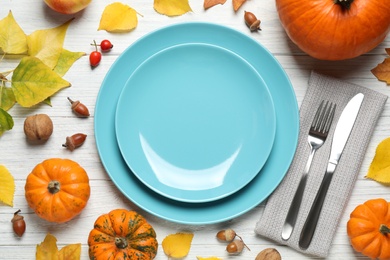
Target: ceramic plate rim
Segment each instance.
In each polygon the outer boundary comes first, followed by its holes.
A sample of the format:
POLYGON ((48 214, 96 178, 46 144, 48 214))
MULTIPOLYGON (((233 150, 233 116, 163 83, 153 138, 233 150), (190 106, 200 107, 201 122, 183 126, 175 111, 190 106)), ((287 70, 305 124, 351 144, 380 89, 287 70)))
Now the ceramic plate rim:
MULTIPOLYGON (((187 43, 170 46, 150 56, 135 69, 128 79, 119 96, 116 109, 115 120, 115 130, 117 138, 118 146, 124 160, 130 169, 141 182, 155 192, 165 197, 179 201, 190 203, 203 203, 221 199, 234 193, 249 183, 261 170, 270 154, 275 137, 276 127, 275 111, 272 97, 266 84, 256 70, 245 60, 240 56, 229 50, 222 47, 210 44, 200 43, 187 43), (165 55, 167 51, 175 51, 176 48, 196 47, 209 48, 213 50, 222 51, 238 60, 240 64, 238 66, 245 64, 247 72, 256 76, 256 87, 261 93, 261 100, 256 100, 259 102, 264 101, 270 106, 267 106, 267 116, 260 115, 266 118, 267 123, 265 130, 261 130, 267 135, 261 137, 261 146, 255 148, 251 143, 247 143, 245 147, 251 147, 250 154, 257 154, 258 156, 252 160, 250 165, 240 163, 240 172, 229 172, 228 180, 234 180, 234 175, 240 177, 237 181, 226 183, 226 181, 220 186, 213 188, 202 190, 189 190, 171 187, 160 182, 153 174, 153 169, 146 169, 146 171, 141 170, 137 164, 142 156, 138 156, 134 166, 134 161, 127 153, 132 146, 124 142, 125 140, 123 127, 125 124, 128 131, 128 121, 118 117, 123 116, 123 111, 117 111, 124 105, 128 110, 131 102, 123 102, 124 95, 129 92, 129 83, 145 64, 157 57, 161 54, 165 55), (253 171, 244 171, 245 167, 253 168, 253 171)), ((236 88, 240 89, 245 89, 245 84, 236 88)), ((263 125, 259 121, 257 125, 263 125)), ((141 159, 143 163, 147 159, 141 159)), ((150 72, 154 75, 156 73, 150 72)))
MULTIPOLYGON (((285 176, 294 156, 298 141, 299 123, 299 110, 294 90, 286 73, 274 56, 256 40, 232 28, 208 22, 190 22, 175 24, 160 28, 142 37, 129 46, 117 59, 110 68, 103 81, 96 100, 94 128, 96 145, 101 162, 108 175, 121 193, 131 201, 134 205, 151 214, 172 222, 196 225, 217 223, 237 217, 249 211, 264 201, 276 188, 285 176), (125 55, 130 55, 144 48, 144 43, 162 34, 169 34, 180 30, 186 37, 185 41, 198 41, 199 33, 203 38, 205 33, 213 33, 206 38, 208 43, 222 41, 221 37, 234 36, 235 42, 221 42, 223 46, 235 52, 244 58, 257 69, 261 69, 264 82, 272 81, 271 85, 275 85, 271 92, 276 110, 277 121, 276 138, 270 157, 260 173, 245 188, 233 195, 214 203, 191 204, 175 202, 147 190, 135 177, 128 173, 127 166, 121 158, 117 145, 113 127, 107 121, 107 117, 114 121, 114 113, 116 103, 115 94, 119 96, 118 89, 110 89, 109 87, 121 84, 122 79, 114 77, 115 71, 127 65, 129 70, 137 68, 136 63, 140 64, 145 58, 137 56, 129 58, 125 55), (280 130, 288 121, 289 134, 280 130), (271 63, 266 66, 262 66, 265 59, 271 63), (261 60, 256 59, 255 53, 261 56, 261 60), (280 103, 287 107, 277 108, 280 103), (111 161, 112 157, 116 160, 115 165, 111 161), (278 174, 269 176, 271 171, 278 174), (270 73, 272 68, 277 75, 270 73), (245 44, 245 49, 241 48, 241 44, 245 44), (271 178, 269 184, 265 178, 271 178), (284 160, 281 164, 279 156, 284 160), (216 29, 219 34, 214 34, 216 29), (267 190, 261 190, 264 186, 267 190), (130 193, 129 188, 133 189, 130 193), (104 100, 109 98, 113 100, 104 100)), ((163 48, 171 43, 163 41, 157 49, 163 48)), ((185 39, 174 39, 175 44, 185 39)), ((150 48, 150 52, 158 50, 150 48)))

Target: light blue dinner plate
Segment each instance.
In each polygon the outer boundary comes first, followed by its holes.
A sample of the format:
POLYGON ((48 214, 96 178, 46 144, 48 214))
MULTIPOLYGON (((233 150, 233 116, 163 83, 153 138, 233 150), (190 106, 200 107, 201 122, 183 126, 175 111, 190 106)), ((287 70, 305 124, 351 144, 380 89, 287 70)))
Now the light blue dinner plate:
POLYGON ((258 73, 246 60, 229 50, 211 44, 189 43, 176 45, 163 50, 151 56, 137 68, 124 86, 117 105, 115 126, 118 144, 124 159, 132 171, 143 183, 154 191, 169 198, 185 202, 207 202, 228 196, 245 186, 257 175, 269 156, 275 136, 275 113, 272 99, 267 87, 258 73))
POLYGON ((183 23, 159 29, 145 36, 137 41, 124 51, 122 55, 115 61, 105 77, 98 95, 95 110, 95 135, 97 147, 101 160, 108 174, 120 191, 136 205, 146 211, 167 220, 179 223, 192 224, 209 224, 229 220, 247 212, 265 200, 279 184, 284 177, 292 161, 297 145, 299 125, 299 114, 295 94, 291 84, 285 72, 273 55, 255 40, 248 36, 235 30, 219 25, 208 23, 183 23), (128 80, 137 67, 150 57, 160 51, 173 46, 188 43, 201 43, 215 45, 229 50, 240 56, 255 68, 268 87, 273 101, 276 115, 276 130, 274 143, 270 154, 260 173, 248 184, 237 192, 220 200, 204 203, 189 203, 176 201, 165 197, 153 192, 136 177, 129 169, 121 154, 117 143, 115 129, 115 120, 116 108, 119 97, 128 80))

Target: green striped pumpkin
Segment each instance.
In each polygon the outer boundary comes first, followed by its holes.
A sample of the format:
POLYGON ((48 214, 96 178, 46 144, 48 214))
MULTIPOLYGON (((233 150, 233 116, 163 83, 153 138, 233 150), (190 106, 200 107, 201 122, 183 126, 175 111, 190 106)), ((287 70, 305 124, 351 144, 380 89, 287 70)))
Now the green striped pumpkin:
POLYGON ((149 260, 154 259, 157 253, 158 244, 155 231, 151 225, 147 222, 145 218, 136 212, 123 209, 116 209, 106 214, 104 214, 97 218, 94 224, 94 228, 90 232, 88 240, 89 250, 89 256, 91 260, 108 260, 121 259, 144 260, 149 260))

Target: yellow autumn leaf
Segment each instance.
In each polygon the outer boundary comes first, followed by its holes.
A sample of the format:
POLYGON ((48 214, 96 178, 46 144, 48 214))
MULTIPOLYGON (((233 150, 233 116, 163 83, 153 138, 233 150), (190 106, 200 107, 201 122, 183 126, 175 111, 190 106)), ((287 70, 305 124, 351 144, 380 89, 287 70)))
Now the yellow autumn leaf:
POLYGON ((98 29, 99 30, 105 30, 109 32, 128 32, 137 27, 138 24, 137 13, 134 9, 127 5, 123 4, 119 2, 115 2, 106 6, 101 17, 100 23, 98 29))
POLYGON ((203 257, 197 256, 197 259, 200 260, 222 260, 222 258, 216 257, 215 256, 209 257, 203 257))
POLYGON ((154 0, 154 8, 158 13, 169 16, 179 16, 191 11, 193 11, 192 10, 189 4, 188 0, 154 0))
POLYGON ((27 53, 27 39, 25 34, 21 28, 15 20, 11 11, 9 11, 8 16, 1 20, 0 21, 0 48, 4 53, 11 54, 22 54, 27 53))
POLYGON ((76 61, 81 57, 85 55, 87 55, 83 52, 72 52, 68 50, 64 49, 62 49, 61 54, 55 67, 54 70, 58 75, 63 76, 65 75, 67 71, 68 71, 75 61, 76 61))
POLYGON ((52 69, 56 66, 61 54, 63 49, 63 45, 67 29, 68 29, 69 25, 73 19, 72 19, 57 27, 48 29, 37 30, 28 36, 27 35, 28 53, 29 56, 33 56, 38 58, 45 64, 52 69))
POLYGON ((191 245, 192 240, 194 235, 191 233, 175 233, 177 234, 173 234, 166 236, 162 242, 162 245, 164 253, 169 257, 174 258, 182 258, 188 255, 191 245))
POLYGON ((11 83, 15 98, 18 104, 23 107, 30 107, 43 101, 65 87, 69 87, 71 84, 62 78, 37 58, 28 56, 23 58, 13 72, 11 83))
POLYGON ((2 165, 0 165, 0 202, 12 207, 13 203, 15 188, 14 178, 13 177, 6 167, 2 165))
POLYGON ((376 150, 375 155, 371 163, 367 174, 366 177, 367 178, 371 179, 383 184, 390 184, 390 138, 386 138, 377 146, 376 150))
POLYGON ((48 233, 45 238, 43 242, 36 246, 36 260, 78 260, 80 259, 81 251, 81 244, 74 244, 68 245, 64 247, 59 251, 56 243, 57 241, 56 237, 48 233))

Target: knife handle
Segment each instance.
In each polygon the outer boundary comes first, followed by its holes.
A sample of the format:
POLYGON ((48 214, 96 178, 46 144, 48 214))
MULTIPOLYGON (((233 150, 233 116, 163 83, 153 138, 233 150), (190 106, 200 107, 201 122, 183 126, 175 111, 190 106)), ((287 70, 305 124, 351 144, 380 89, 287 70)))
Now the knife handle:
POLYGON ((332 177, 337 164, 329 163, 325 174, 322 181, 319 191, 318 191, 305 223, 301 232, 299 241, 299 245, 301 249, 307 249, 311 242, 315 231, 317 226, 318 221, 325 198, 329 187, 331 182, 332 177))

